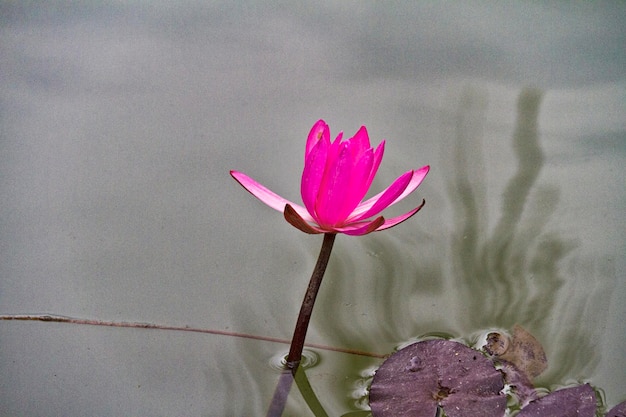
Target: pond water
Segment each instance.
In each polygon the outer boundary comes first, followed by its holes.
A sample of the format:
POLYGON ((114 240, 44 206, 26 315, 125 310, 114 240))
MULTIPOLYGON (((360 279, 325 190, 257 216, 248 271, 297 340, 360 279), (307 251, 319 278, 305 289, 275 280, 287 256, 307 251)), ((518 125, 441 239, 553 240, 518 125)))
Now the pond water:
MULTIPOLYGON (((626 6, 622 3, 499 3, 487 2, 396 4, 332 1, 314 5, 211 2, 48 2, 1 2, 0 167, 0 315, 0 414, 37 416, 130 415, 264 416, 280 374, 271 364, 289 349, 286 344, 214 334, 5 319, 12 315, 49 314, 117 322, 140 322, 289 339, 322 239, 299 232, 235 183, 228 170, 242 170, 285 197, 298 201, 305 138, 314 121, 324 117, 333 132, 351 134, 366 124, 374 145, 386 138, 386 153, 372 190, 377 192, 406 170, 431 164, 431 172, 415 193, 389 212, 396 215, 426 199, 426 206, 413 218, 396 228, 362 237, 338 236, 306 341, 327 346, 384 354, 424 334, 444 334, 469 341, 487 329, 511 329, 516 322, 534 334, 546 350, 550 367, 536 382, 547 389, 585 381, 602 390, 608 407, 626 399, 626 293, 624 168, 626 164, 626 6)), ((363 409, 367 380, 382 359, 313 348, 317 363, 307 370, 307 378, 328 415, 337 416, 363 409)), ((297 388, 291 390, 285 415, 312 416, 297 388)))

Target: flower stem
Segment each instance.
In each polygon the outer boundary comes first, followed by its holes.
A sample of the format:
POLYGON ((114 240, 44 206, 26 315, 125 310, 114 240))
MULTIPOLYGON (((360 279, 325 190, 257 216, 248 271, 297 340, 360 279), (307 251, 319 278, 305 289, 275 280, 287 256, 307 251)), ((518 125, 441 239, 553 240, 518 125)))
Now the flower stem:
POLYGON ((323 242, 317 262, 314 269, 305 295, 303 300, 291 343, 289 353, 286 361, 287 367, 294 372, 299 366, 306 335, 313 308, 330 256, 336 235, 333 233, 325 233, 323 242))

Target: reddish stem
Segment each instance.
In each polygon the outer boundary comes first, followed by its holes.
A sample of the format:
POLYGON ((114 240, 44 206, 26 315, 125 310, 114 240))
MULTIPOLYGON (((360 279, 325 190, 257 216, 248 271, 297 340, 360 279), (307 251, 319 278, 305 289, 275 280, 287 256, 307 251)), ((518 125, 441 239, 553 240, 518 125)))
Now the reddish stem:
POLYGON ((300 364, 302 352, 313 308, 330 256, 336 235, 333 233, 325 233, 323 242, 317 262, 314 269, 306 292, 303 300, 293 336, 287 360, 287 367, 294 372, 300 364))

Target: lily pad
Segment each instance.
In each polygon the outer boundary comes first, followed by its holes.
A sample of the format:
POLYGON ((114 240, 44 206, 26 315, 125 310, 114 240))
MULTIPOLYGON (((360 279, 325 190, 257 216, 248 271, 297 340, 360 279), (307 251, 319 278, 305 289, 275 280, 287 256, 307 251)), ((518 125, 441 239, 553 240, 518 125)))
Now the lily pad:
POLYGON ((517 417, 594 417, 596 410, 596 397, 595 392, 589 384, 585 384, 578 386, 559 390, 545 396, 531 403, 520 411, 517 417))
POLYGON ((438 407, 442 407, 448 417, 503 417, 506 407, 506 397, 501 391, 504 386, 502 374, 495 368, 490 360, 477 351, 457 342, 446 340, 427 340, 410 345, 390 356, 377 371, 372 382, 370 392, 370 406, 374 417, 432 417, 436 415, 438 407))
POLYGON ((624 401, 611 409, 607 414, 606 417, 626 417, 626 401, 624 401))
POLYGON ((514 394, 522 408, 532 401, 539 399, 538 394, 533 384, 528 379, 525 373, 521 371, 514 365, 503 360, 500 365, 500 369, 504 374, 504 380, 509 385, 512 390, 512 394, 514 394))

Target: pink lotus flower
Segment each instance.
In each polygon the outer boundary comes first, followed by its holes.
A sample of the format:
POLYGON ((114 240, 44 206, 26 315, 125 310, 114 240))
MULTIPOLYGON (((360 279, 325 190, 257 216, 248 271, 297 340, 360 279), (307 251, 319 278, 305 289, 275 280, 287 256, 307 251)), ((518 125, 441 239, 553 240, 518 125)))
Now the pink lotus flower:
POLYGON ((305 150, 305 163, 301 183, 301 194, 304 206, 296 204, 279 196, 245 174, 235 171, 229 173, 248 191, 267 205, 284 213, 285 219, 295 227, 304 232, 312 234, 323 233, 343 233, 349 235, 362 235, 390 228, 406 220, 419 211, 426 201, 407 213, 387 220, 382 216, 371 219, 383 210, 401 200, 416 189, 429 171, 429 166, 407 172, 400 176, 384 191, 362 202, 370 187, 383 157, 385 141, 381 142, 375 150, 370 145, 367 129, 363 125, 351 139, 342 142, 342 133, 331 143, 329 127, 322 119, 313 125, 308 137, 305 150))

